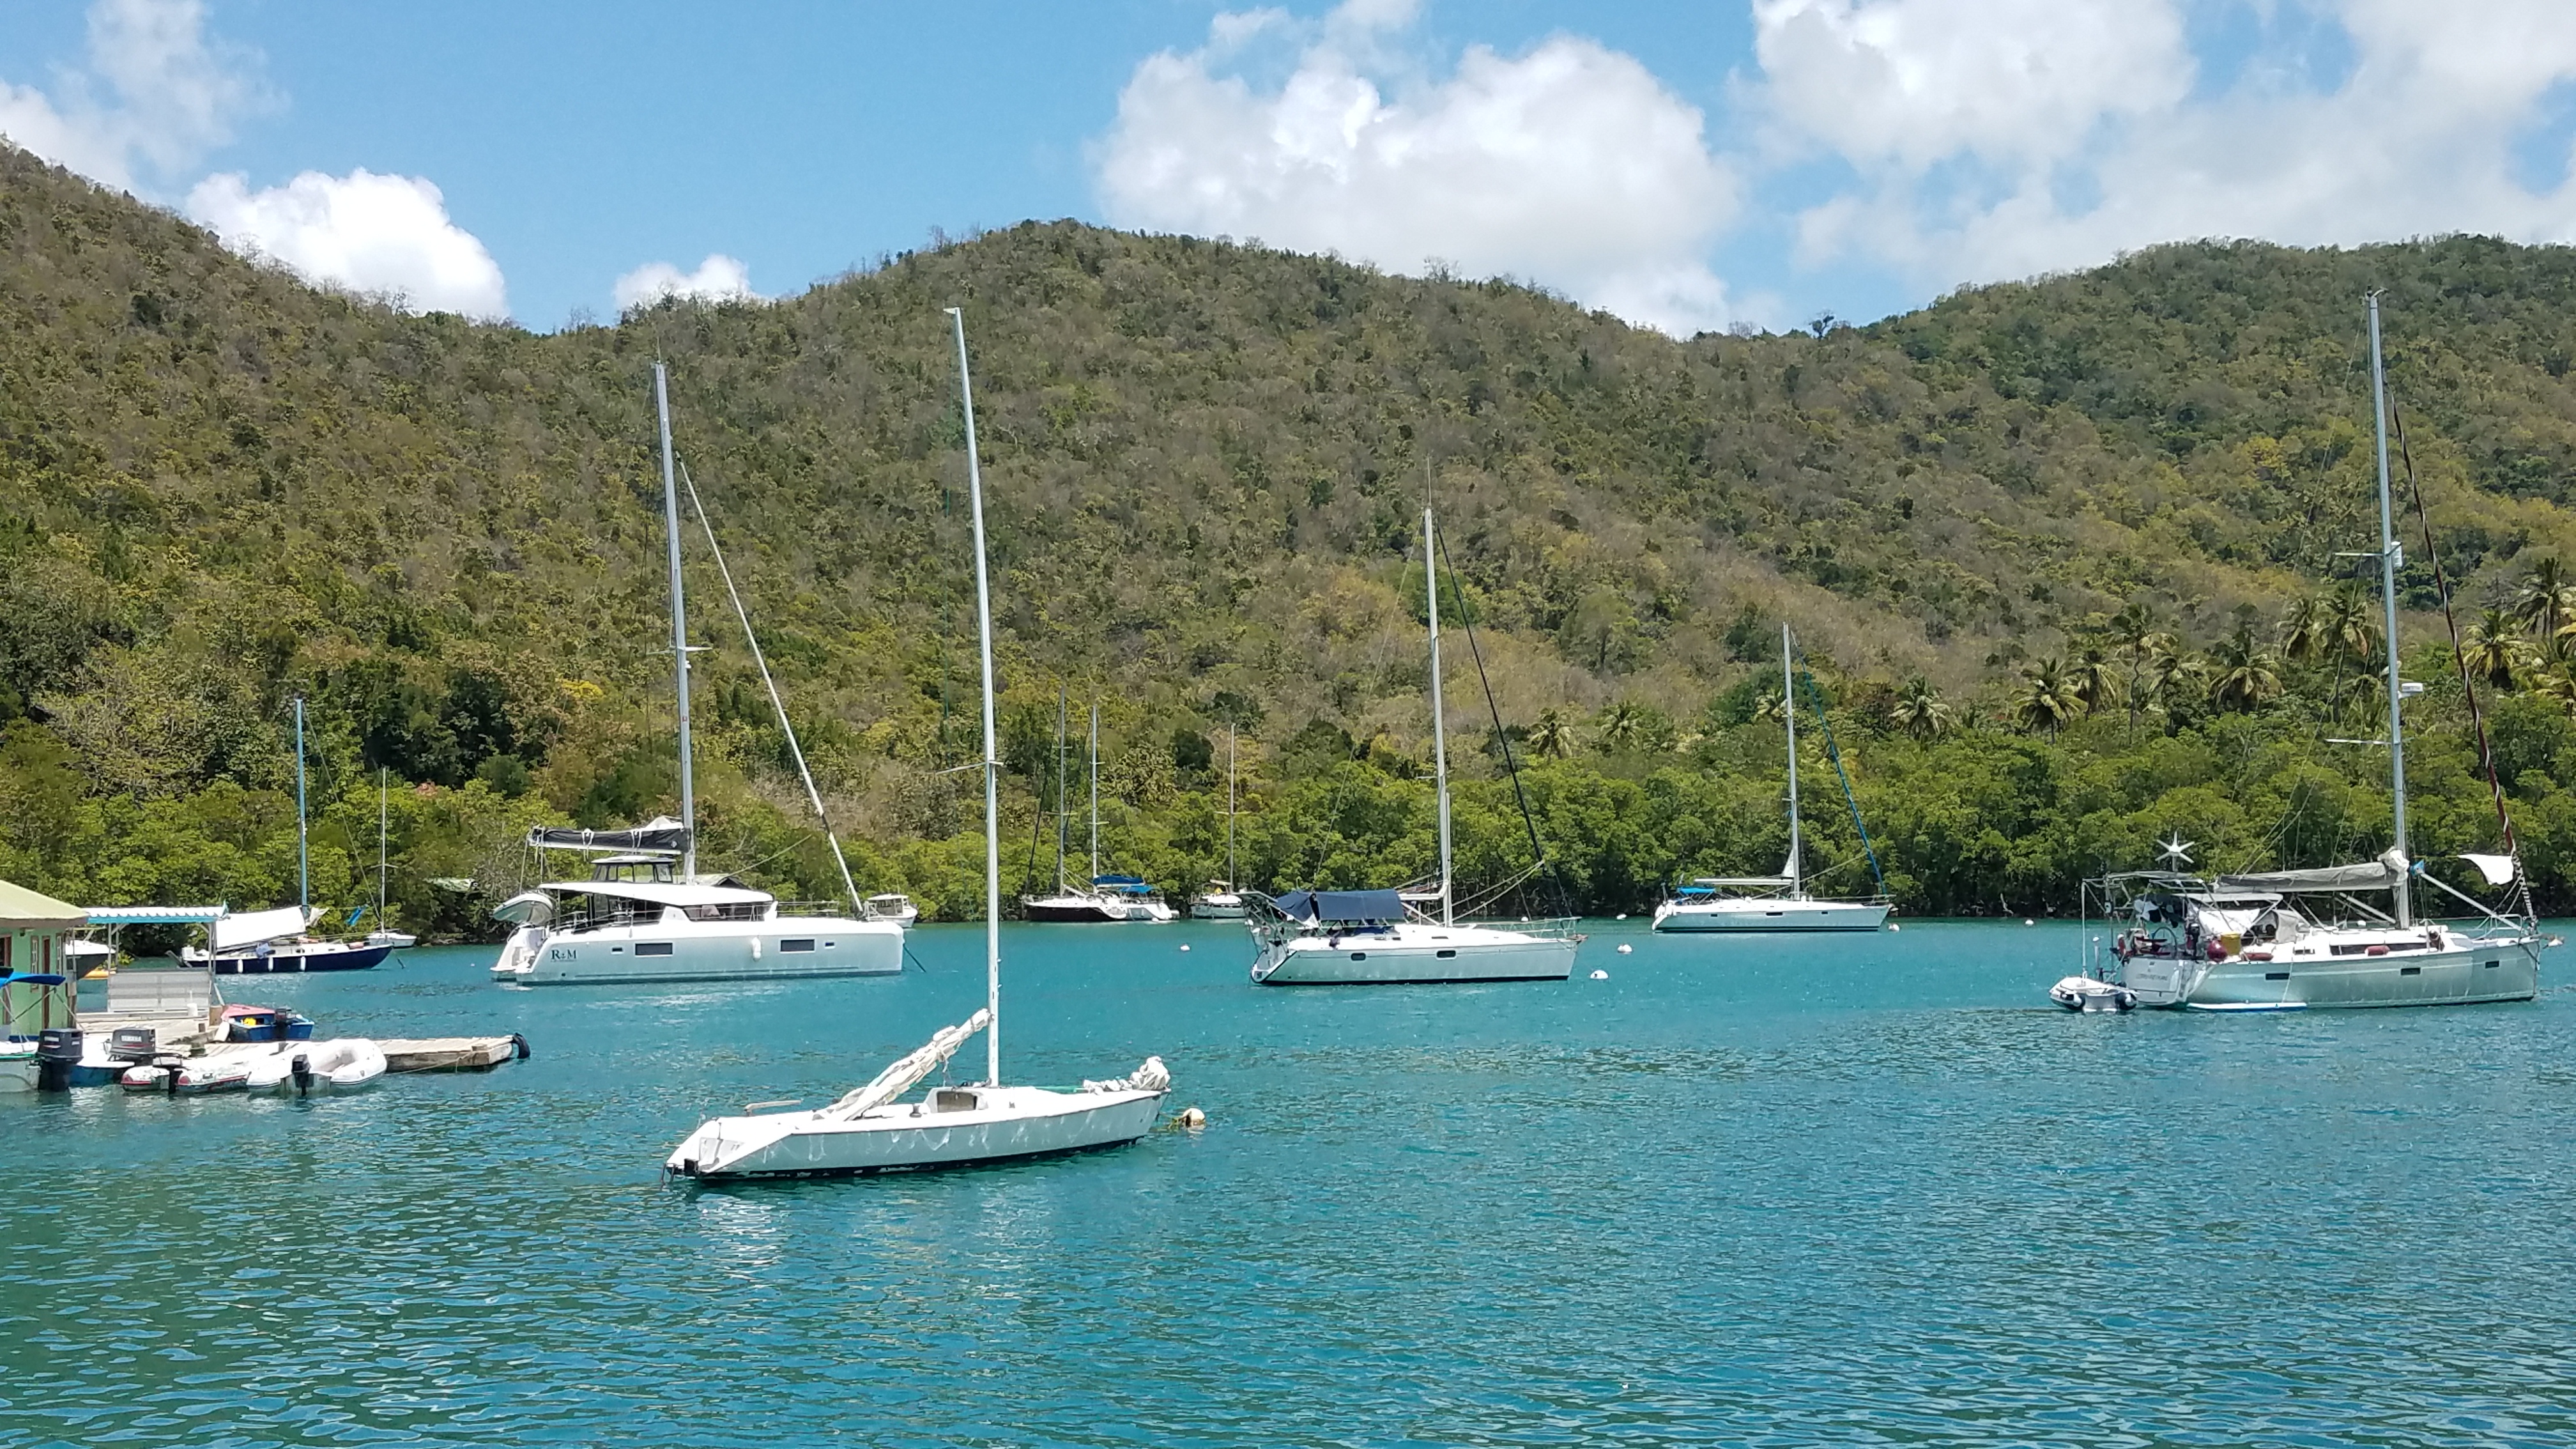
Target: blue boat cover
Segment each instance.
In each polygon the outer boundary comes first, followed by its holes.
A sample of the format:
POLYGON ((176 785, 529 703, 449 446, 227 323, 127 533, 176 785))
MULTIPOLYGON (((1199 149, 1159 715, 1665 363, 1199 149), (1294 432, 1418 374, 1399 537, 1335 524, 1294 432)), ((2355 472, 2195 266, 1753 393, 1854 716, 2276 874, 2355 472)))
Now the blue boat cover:
POLYGON ((1406 912, 1399 890, 1385 889, 1348 891, 1310 890, 1291 891, 1277 898, 1275 904, 1281 913, 1293 920, 1338 923, 1403 920, 1406 912))

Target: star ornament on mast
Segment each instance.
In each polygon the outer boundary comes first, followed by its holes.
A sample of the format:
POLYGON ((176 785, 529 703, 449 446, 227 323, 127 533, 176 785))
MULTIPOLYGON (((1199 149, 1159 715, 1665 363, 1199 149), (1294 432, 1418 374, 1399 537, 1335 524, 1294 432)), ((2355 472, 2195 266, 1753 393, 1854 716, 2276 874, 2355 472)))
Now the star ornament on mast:
POLYGON ((2190 853, 2198 843, 2181 840, 2178 830, 2160 844, 2159 856, 2169 867, 2177 869, 2187 868, 2192 863, 2190 853))

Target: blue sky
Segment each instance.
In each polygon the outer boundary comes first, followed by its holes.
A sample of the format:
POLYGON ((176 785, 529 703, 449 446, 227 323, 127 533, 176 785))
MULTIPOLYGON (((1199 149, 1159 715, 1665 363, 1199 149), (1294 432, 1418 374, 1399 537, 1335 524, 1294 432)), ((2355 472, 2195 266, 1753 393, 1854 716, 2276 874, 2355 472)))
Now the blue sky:
POLYGON ((332 5, 305 0, 15 0, 0 42, 0 135, 199 220, 318 279, 549 328, 661 288, 780 295, 931 235, 1057 215, 1340 251, 1397 270, 1519 275, 1668 331, 1877 317, 1966 283, 2094 264, 2163 240, 2216 234, 2338 244, 2469 229, 2546 242, 2576 237, 2576 6, 2556 0, 1748 0, 1700 4, 1356 1, 1265 10, 1176 0, 896 5, 623 3, 332 5))

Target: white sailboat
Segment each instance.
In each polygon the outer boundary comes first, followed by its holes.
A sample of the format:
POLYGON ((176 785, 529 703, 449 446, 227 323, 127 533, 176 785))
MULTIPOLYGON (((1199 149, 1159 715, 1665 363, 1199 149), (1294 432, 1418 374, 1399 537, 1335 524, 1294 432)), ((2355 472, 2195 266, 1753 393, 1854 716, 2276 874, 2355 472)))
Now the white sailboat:
POLYGON ((1021 898, 1023 917, 1032 922, 1100 924, 1105 923, 1160 923, 1175 920, 1178 915, 1137 875, 1101 872, 1099 847, 1098 706, 1091 706, 1089 742, 1090 833, 1089 838, 1090 872, 1088 886, 1072 886, 1065 877, 1066 815, 1063 805, 1064 702, 1060 693, 1058 757, 1058 801, 1057 882, 1054 894, 1021 898))
MULTIPOLYGON (((601 853, 588 881, 551 881, 504 901, 492 914, 516 927, 490 973, 495 980, 515 984, 624 984, 719 980, 761 980, 897 974, 902 969, 904 927, 891 919, 858 918, 816 906, 785 902, 727 876, 703 877, 697 872, 687 626, 681 567, 681 532, 665 370, 655 363, 655 390, 663 472, 672 646, 675 660, 681 820, 662 818, 634 830, 602 831, 539 827, 528 834, 531 847, 601 853)), ((846 864, 841 873, 856 906, 846 864)), ((795 745, 781 704, 780 720, 795 745)))
POLYGON ((781 1177, 824 1176, 959 1166, 1081 1151, 1133 1142, 1152 1128, 1170 1083, 1160 1058, 1150 1057, 1128 1078, 1085 1083, 1078 1092, 1002 1084, 1000 1057, 1000 885, 998 787, 990 603, 984 549, 983 511, 962 315, 952 307, 964 395, 981 651, 987 907, 987 999, 984 1007, 823 1109, 716 1117, 703 1123, 669 1154, 665 1170, 707 1183, 781 1177), (987 1069, 983 1082, 963 1087, 937 1087, 910 1104, 899 1098, 946 1063, 978 1030, 986 1033, 987 1069))
POLYGON ((1456 983, 1568 978, 1582 938, 1557 922, 1524 929, 1456 921, 1450 798, 1446 762, 1437 581, 1438 563, 1432 510, 1425 508, 1424 525, 1430 677, 1440 868, 1436 891, 1414 896, 1395 890, 1295 890, 1275 899, 1253 892, 1242 893, 1253 909, 1248 923, 1258 946, 1250 980, 1263 985, 1456 983), (1436 917, 1417 908, 1436 904, 1436 917))
MULTIPOLYGON (((2388 720, 2385 747, 2390 750, 2393 844, 2375 860, 2339 866, 2198 877, 2175 870, 2133 873, 2086 884, 2105 893, 2126 925, 2105 947, 2088 932, 2086 969, 2052 987, 2051 998, 2074 1010, 2088 1004, 2106 983, 2132 993, 2137 1004, 2154 1008, 2235 1011, 2471 1004, 2531 1000, 2537 993, 2542 938, 2525 892, 2519 915, 2503 915, 2442 882, 2409 856, 2403 702, 2422 688, 2400 678, 2395 579, 2402 552, 2394 535, 2378 300, 2369 298, 2369 331, 2374 383, 2388 720), (2450 894, 2477 914, 2458 921, 2421 921, 2413 897, 2418 880, 2450 894), (2384 892, 2387 910, 2372 904, 2384 892)), ((2491 886, 2513 884, 2520 873, 2510 820, 2506 820, 2502 854, 2462 854, 2491 886)), ((2188 845, 2177 837, 2165 847, 2169 866, 2186 865, 2188 845)))
POLYGON ((1702 877, 1683 884, 1655 910, 1652 928, 1660 932, 1766 932, 1877 931, 1891 909, 1886 900, 1859 901, 1816 898, 1807 893, 1804 875, 1798 789, 1797 714, 1792 634, 1786 624, 1782 625, 1784 694, 1782 701, 1787 743, 1789 850, 1780 875, 1772 877, 1702 877))
POLYGON ((1210 888, 1190 904, 1190 915, 1201 919, 1244 919, 1248 913, 1246 902, 1236 887, 1237 755, 1236 726, 1228 725, 1228 784, 1226 878, 1208 882, 1210 888))

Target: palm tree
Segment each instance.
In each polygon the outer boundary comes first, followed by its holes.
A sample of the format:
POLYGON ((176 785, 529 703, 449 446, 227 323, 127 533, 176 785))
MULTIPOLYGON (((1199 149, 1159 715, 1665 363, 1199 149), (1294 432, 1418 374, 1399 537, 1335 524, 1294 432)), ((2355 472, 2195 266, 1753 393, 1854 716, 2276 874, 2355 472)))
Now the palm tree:
POLYGON ((1890 722, 1909 737, 1919 740, 1930 740, 1938 737, 1950 724, 1952 715, 1951 707, 1940 699, 1940 693, 1919 676, 1905 684, 1889 711, 1890 722))
POLYGON ((2121 675, 2099 645, 2088 645, 2077 656, 2070 669, 2070 686, 2088 718, 2098 707, 2118 702, 2124 693, 2121 675))
POLYGON ((1620 702, 1603 711, 1596 729, 1601 743, 1614 751, 1637 749, 1644 743, 1647 723, 1645 712, 1634 703, 1620 702))
POLYGON ((2075 693, 2071 677, 2062 660, 2052 655, 2039 661, 2022 672, 2023 686, 2014 695, 2011 702, 2015 719, 2024 729, 2034 732, 2044 730, 2053 743, 2061 725, 2082 711, 2083 703, 2075 693))
POLYGON ((2132 600, 2112 618, 2108 637, 2111 643, 2127 653, 2129 669, 2125 693, 2129 703, 2129 735, 2134 737, 2146 669, 2151 657, 2160 651, 2169 652, 2175 647, 2172 636, 2161 631, 2154 613, 2145 603, 2132 600))
POLYGON ((2281 628, 2281 655, 2286 662, 2313 663, 2323 660, 2328 652, 2325 623, 2330 601, 2319 595, 2304 595, 2295 600, 2283 617, 2281 628))
POLYGON ((1766 691, 1756 696, 1755 717, 1766 721, 1779 722, 1784 718, 1784 706, 1785 694, 1772 694, 1766 691))
POLYGON ((2576 622, 2576 579, 2571 579, 2556 556, 2540 559, 2514 595, 2513 613, 2540 642, 2543 650, 2553 656, 2562 651, 2562 641, 2576 622))
POLYGON ((1561 759, 1569 757, 1574 751, 1574 731, 1560 710, 1552 707, 1542 711, 1526 738, 1532 754, 1540 757, 1561 759))
POLYGON ((2283 692, 2274 656, 2255 639, 2251 623, 2240 623, 2235 631, 2213 648, 2208 696, 2213 707, 2222 710, 2252 710, 2283 692))
POLYGON ((2463 666, 2474 675, 2482 676, 2492 687, 2505 690, 2513 689, 2523 647, 2515 618, 2503 608, 2490 607, 2486 609, 2464 634, 2460 646, 2463 666))
POLYGON ((2372 602, 2358 584, 2347 583, 2330 596, 2322 623, 2327 654, 2337 665, 2336 684, 2330 704, 2330 716, 2339 714, 2348 666, 2370 652, 2378 642, 2378 630, 2372 616, 2372 602))

